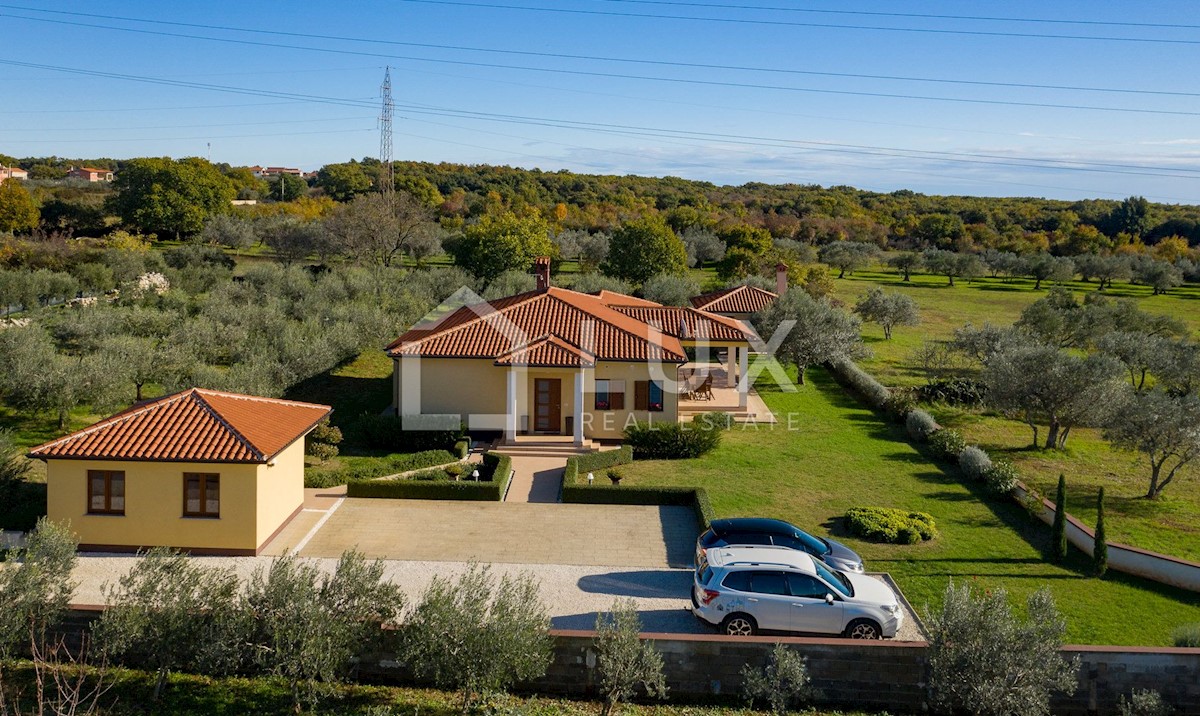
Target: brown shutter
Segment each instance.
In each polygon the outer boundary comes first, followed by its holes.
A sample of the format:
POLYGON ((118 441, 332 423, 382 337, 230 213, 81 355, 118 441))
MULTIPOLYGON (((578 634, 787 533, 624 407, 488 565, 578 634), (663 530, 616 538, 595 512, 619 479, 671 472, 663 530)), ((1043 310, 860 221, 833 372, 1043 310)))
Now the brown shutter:
POLYGON ((634 410, 648 410, 649 402, 649 385, 648 381, 635 381, 635 393, 634 410))
POLYGON ((624 392, 610 392, 609 398, 610 402, 610 410, 623 410, 625 406, 624 403, 624 392))

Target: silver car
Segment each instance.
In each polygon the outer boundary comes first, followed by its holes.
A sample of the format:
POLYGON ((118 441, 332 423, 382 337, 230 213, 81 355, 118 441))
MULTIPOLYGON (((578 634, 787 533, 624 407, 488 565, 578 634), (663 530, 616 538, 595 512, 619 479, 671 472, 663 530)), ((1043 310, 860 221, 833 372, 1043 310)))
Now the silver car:
POLYGON ((841 635, 862 639, 893 638, 904 618, 896 596, 886 584, 869 576, 834 570, 805 552, 775 546, 737 546, 709 549, 695 572, 692 598, 693 614, 729 635, 753 635, 762 630, 841 635))

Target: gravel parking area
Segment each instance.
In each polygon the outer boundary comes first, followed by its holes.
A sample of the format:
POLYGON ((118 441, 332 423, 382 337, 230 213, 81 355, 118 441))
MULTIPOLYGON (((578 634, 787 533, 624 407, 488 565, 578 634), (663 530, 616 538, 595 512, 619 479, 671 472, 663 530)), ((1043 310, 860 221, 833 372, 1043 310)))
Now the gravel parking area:
MULTIPOLYGON (((533 564, 492 564, 495 575, 527 573, 540 581, 543 600, 551 616, 553 627, 564 629, 591 629, 598 612, 608 611, 616 598, 629 597, 638 605, 645 631, 672 633, 715 633, 712 629, 690 614, 689 596, 693 573, 685 569, 533 564)), ((104 604, 104 584, 115 584, 139 558, 131 555, 81 554, 74 577, 78 583, 74 601, 78 604, 104 604)), ((411 602, 417 600, 434 575, 453 578, 467 569, 466 562, 418 561, 385 561, 385 577, 400 586, 411 602)), ((202 564, 232 568, 244 581, 258 568, 270 564, 270 557, 194 557, 202 564)), ((923 640, 910 611, 898 640, 923 640)), ((336 559, 310 559, 323 570, 332 571, 336 564, 336 559)))

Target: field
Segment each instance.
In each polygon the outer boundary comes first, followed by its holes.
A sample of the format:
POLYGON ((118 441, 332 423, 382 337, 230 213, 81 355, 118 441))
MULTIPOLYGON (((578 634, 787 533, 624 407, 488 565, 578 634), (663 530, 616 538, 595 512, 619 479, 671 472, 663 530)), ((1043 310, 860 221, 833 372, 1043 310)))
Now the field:
MULTIPOLYGON (((1194 467, 1177 478, 1158 501, 1141 500, 1149 481, 1149 468, 1136 454, 1114 451, 1095 429, 1073 429, 1065 451, 1030 449, 1031 433, 1026 424, 994 415, 935 405, 931 411, 942 424, 961 430, 970 442, 1012 460, 1020 469, 1026 482, 1052 498, 1060 472, 1067 477, 1069 511, 1085 522, 1093 525, 1096 495, 1100 486, 1106 487, 1107 530, 1111 540, 1200 561, 1200 467, 1194 467)), ((1035 291, 1031 280, 978 279, 971 283, 960 280, 951 288, 944 277, 914 274, 907 285, 892 271, 863 271, 836 281, 837 296, 849 306, 872 286, 880 285, 909 295, 920 305, 921 325, 896 328, 891 341, 884 341, 881 327, 871 324, 864 325, 864 340, 874 355, 858 363, 887 385, 917 385, 925 381, 909 356, 926 339, 949 339, 955 329, 967 323, 1010 326, 1026 306, 1045 295, 1046 290, 1035 291)), ((1174 316, 1184 321, 1193 332, 1200 331, 1200 287, 1190 284, 1167 295, 1151 296, 1148 287, 1120 284, 1104 292, 1109 296, 1136 299, 1143 310, 1174 316)), ((1067 284, 1078 292, 1095 292, 1095 285, 1077 281, 1067 284)))
POLYGON ((623 470, 632 485, 697 485, 707 488, 718 516, 764 516, 785 519, 844 540, 864 557, 869 569, 891 572, 914 607, 937 606, 948 581, 969 582, 983 588, 1004 588, 1017 599, 1048 585, 1069 622, 1067 640, 1076 644, 1165 645, 1174 626, 1200 620, 1200 595, 1113 573, 1103 579, 1087 578, 1088 560, 1078 551, 1061 567, 1045 562, 1050 528, 1034 520, 1013 502, 995 500, 974 485, 963 483, 954 467, 937 465, 906 441, 904 433, 855 401, 822 370, 812 370, 808 384, 793 394, 759 386, 764 399, 781 420, 780 427, 734 428, 715 452, 698 460, 636 462, 623 470), (914 546, 873 544, 842 534, 839 517, 851 506, 888 506, 932 513, 942 534, 934 541, 914 546), (1131 614, 1154 614, 1154 619, 1130 619, 1131 614), (794 430, 787 430, 789 414, 794 430))

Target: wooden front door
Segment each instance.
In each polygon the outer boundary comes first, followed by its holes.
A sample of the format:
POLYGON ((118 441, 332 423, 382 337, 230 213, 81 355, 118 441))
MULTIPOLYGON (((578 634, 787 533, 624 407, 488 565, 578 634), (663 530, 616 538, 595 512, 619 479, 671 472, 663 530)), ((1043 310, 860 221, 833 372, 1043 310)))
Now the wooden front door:
POLYGON ((534 432, 558 434, 561 429, 561 381, 557 379, 547 379, 537 378, 535 382, 535 398, 534 403, 535 413, 534 432))

